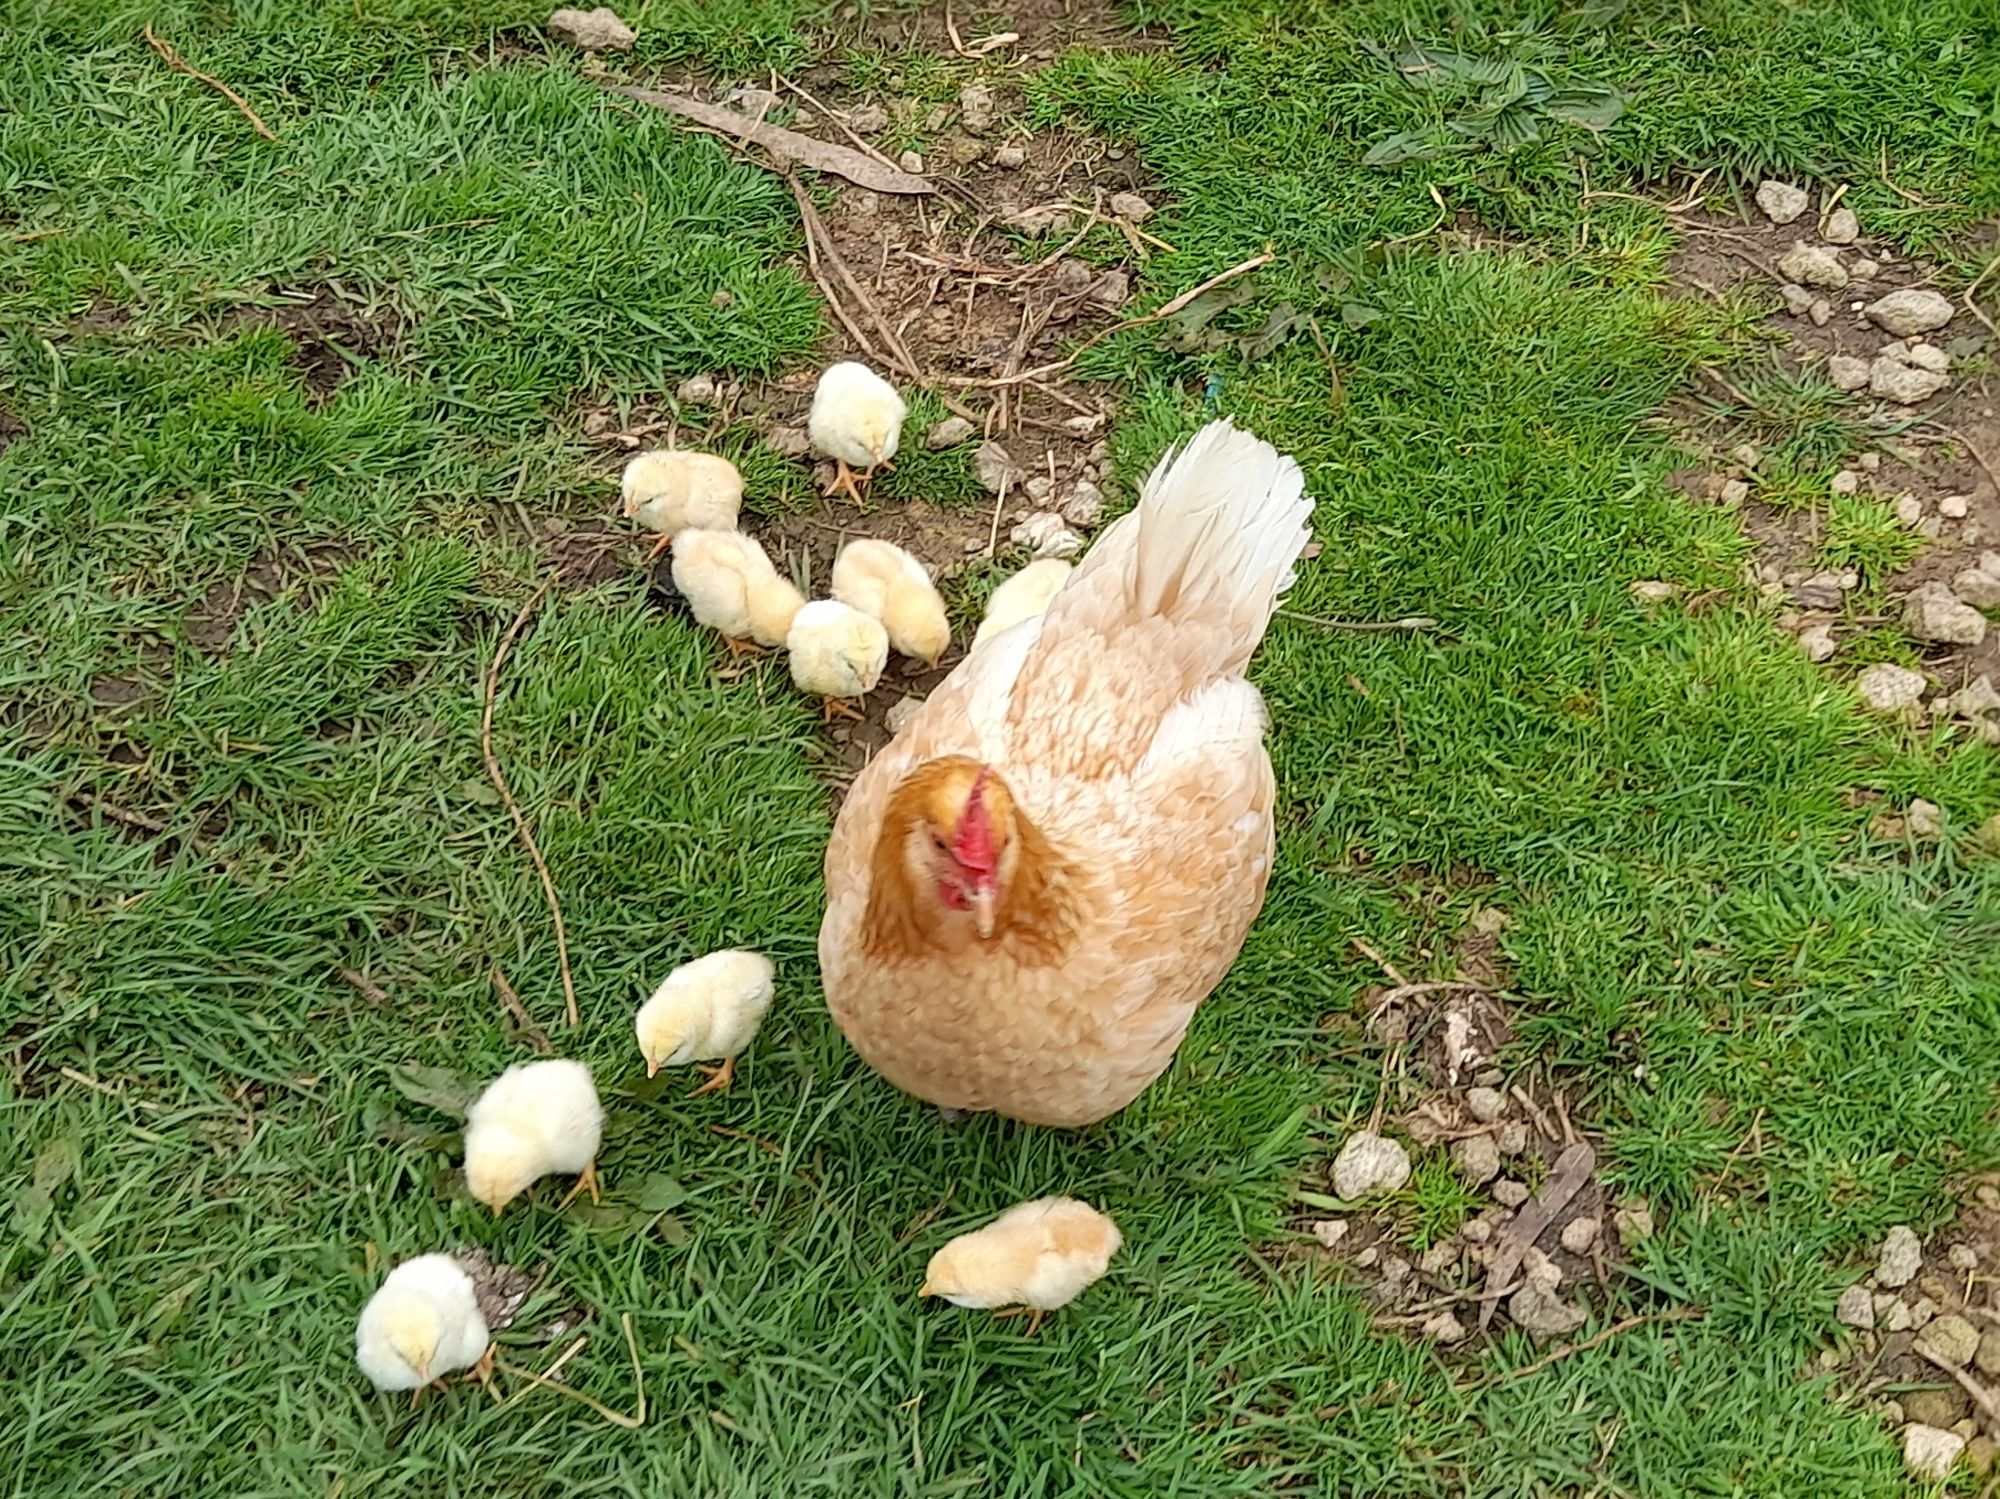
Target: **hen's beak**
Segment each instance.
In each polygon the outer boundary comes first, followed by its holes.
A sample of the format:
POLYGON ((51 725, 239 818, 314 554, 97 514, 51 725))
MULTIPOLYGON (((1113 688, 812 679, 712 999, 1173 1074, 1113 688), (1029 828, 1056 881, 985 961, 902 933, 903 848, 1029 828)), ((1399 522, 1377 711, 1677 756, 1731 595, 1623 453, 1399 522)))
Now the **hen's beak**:
POLYGON ((996 927, 996 892, 990 887, 979 887, 969 893, 969 902, 981 939, 991 939, 996 927))

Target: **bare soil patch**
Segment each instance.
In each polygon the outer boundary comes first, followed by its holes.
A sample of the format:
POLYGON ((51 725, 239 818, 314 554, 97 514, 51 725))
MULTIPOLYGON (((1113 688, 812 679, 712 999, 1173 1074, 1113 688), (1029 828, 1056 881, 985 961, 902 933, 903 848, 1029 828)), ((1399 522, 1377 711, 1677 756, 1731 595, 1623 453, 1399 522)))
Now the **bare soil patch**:
POLYGON ((355 363, 379 357, 394 347, 402 333, 402 322, 394 310, 382 306, 363 308, 346 300, 327 285, 275 291, 276 305, 240 308, 230 315, 228 327, 274 327, 285 334, 293 346, 292 362, 299 371, 310 405, 323 404, 349 376, 355 363))
MULTIPOLYGON (((1868 272, 1841 289, 1807 289, 1817 308, 1796 293, 1764 320, 1770 364, 1704 372, 1697 393, 1671 412, 1685 442, 1708 461, 1675 476, 1690 494, 1732 506, 1757 548, 1752 580, 1770 597, 1783 601, 1780 624, 1802 634, 1827 626, 1835 642, 1834 667, 1846 642, 1885 624, 1899 625, 1909 594, 1932 583, 1946 588, 2000 544, 2000 496, 1993 465, 2000 457, 2000 419, 1991 331, 1966 310, 1931 262, 1907 256, 1891 243, 1865 235, 1853 245, 1830 246, 1845 268, 1868 272), (1866 386, 1845 398, 1857 441, 1820 494, 1769 494, 1754 458, 1776 420, 1758 383, 1775 369, 1797 381, 1830 381, 1835 359, 1874 362, 1888 345, 1922 345, 1950 359, 1949 385, 1927 400, 1907 406, 1872 395, 1866 386), (1911 560, 1871 575, 1867 569, 1834 564, 1825 556, 1832 502, 1840 493, 1878 500, 1917 544, 1911 560), (1900 341, 1868 317, 1863 309, 1887 294, 1906 287, 1935 289, 1955 303, 1949 324, 1900 341)), ((1799 243, 1820 245, 1812 213, 1784 226, 1697 211, 1677 220, 1687 237, 1671 268, 1676 282, 1693 293, 1719 297, 1743 288, 1781 297, 1788 282, 1779 262, 1799 243)), ((1931 712, 1949 714, 1942 700, 1983 676, 2000 679, 2000 635, 1989 630, 1977 644, 1910 638, 1936 691, 1931 712)))

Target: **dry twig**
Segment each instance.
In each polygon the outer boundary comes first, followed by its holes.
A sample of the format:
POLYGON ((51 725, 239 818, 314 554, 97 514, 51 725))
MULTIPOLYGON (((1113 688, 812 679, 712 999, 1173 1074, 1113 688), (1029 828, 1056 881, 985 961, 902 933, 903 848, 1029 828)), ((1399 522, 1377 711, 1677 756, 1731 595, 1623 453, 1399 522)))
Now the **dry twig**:
POLYGON ((359 972, 350 968, 342 967, 337 970, 339 977, 359 991, 371 1005, 379 1007, 388 1006, 391 1002, 390 997, 378 984, 359 972))
POLYGON ((504 1006, 532 1048, 544 1056, 552 1053, 553 1047, 547 1036, 535 1023, 502 969, 496 963, 491 970, 492 983, 504 1006))
MULTIPOLYGON (((635 1379, 636 1409, 634 1414, 629 1416, 612 1410, 595 1399, 552 1377, 497 1360, 495 1365, 511 1375, 552 1390, 584 1405, 615 1425, 625 1429, 639 1429, 646 1423, 647 1407, 643 1383, 643 1369, 637 1350, 630 1313, 621 1315, 621 1327, 627 1343, 635 1379)), ((556 1366, 567 1361, 568 1353, 556 1366)))
POLYGON ((506 806, 517 832, 529 854, 540 879, 553 919, 568 1022, 574 1028, 580 1019, 568 954, 564 915, 552 876, 523 812, 511 790, 493 748, 493 726, 499 677, 502 667, 537 606, 556 580, 553 574, 527 600, 499 642, 486 679, 481 730, 481 754, 487 773, 506 806))
POLYGON ((1505 1377, 1510 1380, 1518 1380, 1532 1375, 1576 1354, 1588 1351, 1624 1333, 1646 1324, 1696 1320, 1705 1315, 1705 1310, 1697 1307, 1680 1307, 1663 1312, 1630 1316, 1612 1324, 1579 1343, 1563 1346, 1531 1364, 1509 1372, 1505 1377))
POLYGON ((684 118, 714 132, 761 145, 781 160, 795 161, 875 191, 894 194, 930 194, 939 190, 929 179, 883 164, 862 151, 828 142, 677 93, 623 85, 607 85, 607 91, 684 118))
POLYGON ((1315 616, 1280 609, 1275 611, 1278 617, 1337 631, 1362 632, 1426 631, 1438 628, 1440 622, 1435 618, 1416 616, 1387 621, 1347 621, 1315 616))
POLYGON ((1210 290, 1274 262, 1277 258, 1274 252, 1266 251, 1212 277, 1176 297, 1153 312, 1138 318, 1126 320, 1099 331, 1062 359, 1027 371, 998 377, 948 377, 947 384, 969 388, 995 388, 1037 381, 1066 370, 1095 345, 1119 333, 1160 322, 1170 317, 1210 290))
POLYGON ((142 35, 149 45, 169 67, 201 82, 220 93, 232 103, 238 111, 263 138, 275 141, 277 137, 244 98, 220 80, 193 67, 168 43, 156 35, 149 22, 142 27, 142 35))
POLYGON ((1912 1350, 1956 1380, 1984 1415, 1995 1436, 2000 1438, 2000 1401, 1989 1391, 1963 1369, 1948 1362, 1941 1356, 1927 1347, 1913 1344, 1912 1350))

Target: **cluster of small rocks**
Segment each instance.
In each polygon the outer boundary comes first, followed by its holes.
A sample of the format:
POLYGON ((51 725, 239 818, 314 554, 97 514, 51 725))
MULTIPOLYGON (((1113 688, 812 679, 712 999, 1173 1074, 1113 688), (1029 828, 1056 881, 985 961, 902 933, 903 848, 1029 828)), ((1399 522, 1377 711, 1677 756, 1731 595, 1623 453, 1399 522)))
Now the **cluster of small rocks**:
MULTIPOLYGON (((1086 533, 1101 524, 1106 500, 1100 484, 1109 461, 1108 443, 1100 439, 1083 454, 1067 477, 1058 479, 1045 463, 1039 472, 1029 470, 999 439, 986 439, 974 454, 974 472, 981 486, 996 496, 1021 495, 1022 505, 1008 513, 1010 544, 1028 550, 1036 560, 1077 556, 1087 544, 1086 533)), ((976 434, 972 424, 956 417, 938 423, 926 434, 925 445, 937 450, 969 441, 976 434)), ((1085 438, 1101 424, 1101 417, 1072 418, 1074 435, 1085 438)), ((985 543, 969 539, 967 551, 982 550, 985 543)))
MULTIPOLYGON (((1816 238, 1801 238, 1777 261, 1787 311, 1823 327, 1835 317, 1834 297, 1845 295, 1863 327, 1869 324, 1891 336, 1870 359, 1840 353, 1827 360, 1827 377, 1841 390, 1867 393, 1881 400, 1907 407, 1935 396, 1949 384, 1951 363, 1949 352, 1925 341, 1952 320, 1955 308, 1943 294, 1929 288, 1904 287, 1857 299, 1854 294, 1865 286, 1872 292, 1879 278, 1896 267, 1853 251, 1861 232, 1853 211, 1830 201, 1823 211, 1816 238)), ((1769 180, 1759 187, 1756 201, 1774 225, 1790 225, 1807 212, 1811 200, 1804 188, 1769 180)))
MULTIPOLYGON (((1905 1463, 1914 1477, 1943 1482, 1963 1457, 1977 1478, 1986 1477, 2000 1456, 1992 1433, 1982 1433, 1964 1383, 2000 1378, 2000 1312, 1970 1303, 1973 1287, 1981 1282, 1982 1249, 1969 1243, 1951 1245, 1936 1273, 1926 1273, 1924 1244, 1908 1225, 1891 1227, 1880 1247, 1874 1272, 1841 1293, 1835 1309, 1835 1320, 1856 1332, 1858 1348, 1830 1350, 1822 1362, 1833 1368, 1857 1355, 1878 1368, 1882 1362, 1913 1355, 1921 1368, 1908 1383, 1920 1385, 1882 1403, 1882 1414, 1901 1431, 1905 1463)), ((1987 1187, 1980 1189, 2000 1204, 2000 1194, 1987 1187)))

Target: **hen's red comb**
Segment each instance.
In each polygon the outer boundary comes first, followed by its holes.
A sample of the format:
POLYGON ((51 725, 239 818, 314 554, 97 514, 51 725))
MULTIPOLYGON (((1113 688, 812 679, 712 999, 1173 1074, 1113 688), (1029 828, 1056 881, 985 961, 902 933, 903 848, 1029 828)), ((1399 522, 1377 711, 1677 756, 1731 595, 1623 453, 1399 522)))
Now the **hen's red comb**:
POLYGON ((979 772, 970 791, 956 831, 952 856, 963 868, 976 873, 992 873, 997 867, 990 817, 983 798, 989 772, 983 767, 979 772))

